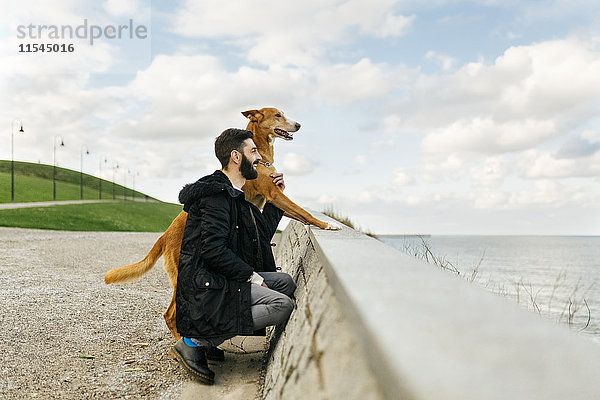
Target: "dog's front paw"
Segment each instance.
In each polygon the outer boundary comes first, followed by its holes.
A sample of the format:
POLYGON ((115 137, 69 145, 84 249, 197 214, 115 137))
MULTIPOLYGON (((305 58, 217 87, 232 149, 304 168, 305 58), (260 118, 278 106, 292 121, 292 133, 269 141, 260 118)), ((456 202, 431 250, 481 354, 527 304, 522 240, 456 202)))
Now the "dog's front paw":
POLYGON ((332 222, 328 222, 326 230, 340 230, 342 229, 340 225, 336 223, 332 222))

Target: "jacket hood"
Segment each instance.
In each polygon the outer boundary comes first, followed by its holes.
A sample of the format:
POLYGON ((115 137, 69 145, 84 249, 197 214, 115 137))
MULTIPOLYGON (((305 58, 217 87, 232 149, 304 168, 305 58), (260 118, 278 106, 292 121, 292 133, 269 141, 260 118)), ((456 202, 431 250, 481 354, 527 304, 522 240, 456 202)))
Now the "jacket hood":
POLYGON ((225 191, 231 196, 235 197, 243 194, 244 193, 234 188, 227 176, 222 171, 218 170, 212 174, 204 177, 193 183, 185 185, 179 193, 179 202, 184 204, 184 210, 200 198, 213 195, 225 191))

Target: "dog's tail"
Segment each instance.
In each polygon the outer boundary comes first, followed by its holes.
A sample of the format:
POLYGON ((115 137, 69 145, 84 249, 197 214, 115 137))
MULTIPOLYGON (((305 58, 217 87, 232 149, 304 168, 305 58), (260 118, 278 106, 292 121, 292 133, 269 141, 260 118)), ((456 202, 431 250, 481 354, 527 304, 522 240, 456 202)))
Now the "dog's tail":
POLYGON ((136 263, 111 269, 105 275, 104 280, 106 284, 116 283, 129 281, 138 278, 153 268, 157 261, 163 255, 163 245, 165 241, 165 235, 162 235, 155 243, 150 251, 144 259, 136 263))

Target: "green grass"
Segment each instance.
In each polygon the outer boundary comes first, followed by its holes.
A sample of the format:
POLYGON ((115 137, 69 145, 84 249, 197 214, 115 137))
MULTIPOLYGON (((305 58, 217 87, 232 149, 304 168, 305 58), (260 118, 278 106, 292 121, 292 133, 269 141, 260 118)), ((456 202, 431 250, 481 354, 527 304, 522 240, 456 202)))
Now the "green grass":
POLYGON ((86 231, 124 231, 147 232, 161 232, 167 229, 171 222, 182 210, 182 206, 176 204, 156 202, 121 201, 112 202, 55 206, 47 207, 37 207, 0 210, 0 226, 9 227, 31 228, 57 230, 86 231))
MULTIPOLYGON (((160 232, 165 230, 182 209, 181 205, 159 202, 141 193, 133 190, 93 176, 62 168, 56 168, 56 201, 81 200, 80 178, 82 183, 84 200, 98 200, 100 183, 102 188, 102 200, 113 200, 113 188, 116 199, 131 198, 153 200, 146 202, 121 200, 89 204, 63 205, 0 210, 0 226, 58 230, 87 231, 131 231, 160 232)), ((53 181, 54 171, 53 166, 49 165, 21 162, 15 161, 15 202, 36 202, 53 200, 53 181)), ((11 203, 11 162, 0 160, 0 203, 11 203)))
MULTIPOLYGON (((53 201, 53 181, 42 178, 33 176, 15 176, 15 202, 28 202, 49 201, 53 201)), ((71 183, 56 181, 56 201, 69 200, 80 200, 80 186, 71 183)), ((11 202, 11 192, 10 173, 0 173, 0 203, 7 203, 11 202)), ((84 186, 83 191, 83 195, 85 200, 99 199, 98 189, 93 189, 88 186, 84 186)), ((111 182, 104 185, 103 183, 102 199, 113 199, 111 182)), ((117 186, 115 191, 116 195, 122 197, 123 193, 117 186)), ((126 195, 130 197, 129 190, 126 195)))
MULTIPOLYGON (((15 202, 26 202, 53 201, 53 167, 49 165, 21 162, 15 161, 15 202)), ((60 168, 56 168, 56 200, 80 200, 80 172, 60 168)), ((90 200, 99 198, 99 185, 102 180, 102 199, 113 199, 113 183, 87 174, 83 174, 83 199, 90 200)), ((11 162, 0 160, 0 203, 6 203, 11 202, 11 162)), ((120 199, 125 195, 128 199, 134 196, 138 198, 149 198, 144 194, 119 185, 114 185, 115 196, 120 199)))

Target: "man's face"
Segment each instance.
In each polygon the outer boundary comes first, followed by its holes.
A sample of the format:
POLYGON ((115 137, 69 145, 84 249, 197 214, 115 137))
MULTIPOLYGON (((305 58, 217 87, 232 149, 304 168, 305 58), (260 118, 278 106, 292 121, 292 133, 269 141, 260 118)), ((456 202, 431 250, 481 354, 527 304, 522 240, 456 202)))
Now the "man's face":
POLYGON ((244 143, 242 154, 242 158, 240 166, 240 171, 242 176, 247 180, 256 179, 258 175, 256 168, 258 161, 262 159, 262 158, 258 152, 256 146, 252 140, 253 139, 247 139, 244 143))

